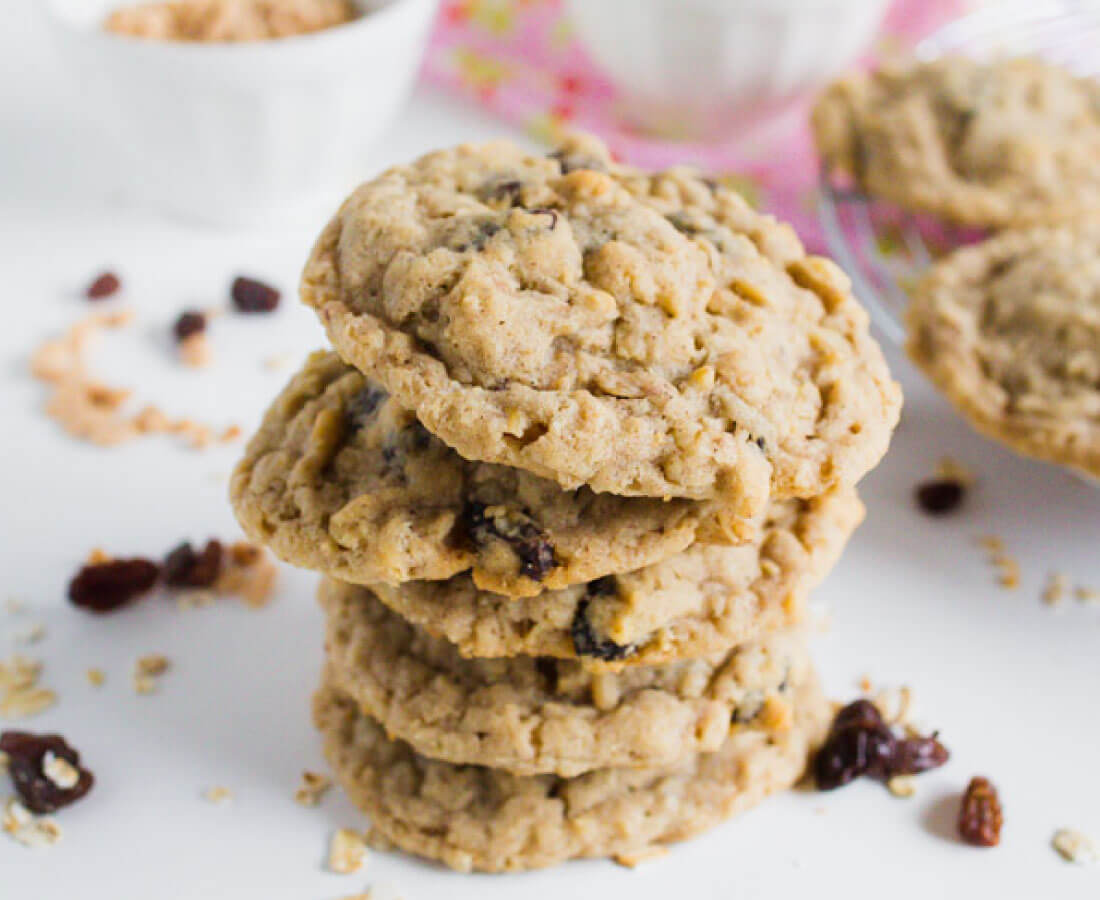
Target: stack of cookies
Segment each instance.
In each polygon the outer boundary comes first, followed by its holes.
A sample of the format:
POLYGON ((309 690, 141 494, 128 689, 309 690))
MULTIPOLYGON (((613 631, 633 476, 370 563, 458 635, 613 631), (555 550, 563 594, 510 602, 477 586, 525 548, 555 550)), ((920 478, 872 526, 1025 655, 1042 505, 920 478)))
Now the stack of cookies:
POLYGON ((244 528, 285 560, 324 573, 320 594, 327 621, 327 663, 314 709, 329 760, 354 802, 370 817, 376 839, 463 870, 516 871, 588 855, 630 860, 715 824, 798 780, 830 716, 797 626, 807 593, 829 570, 863 514, 853 485, 884 454, 901 400, 844 275, 828 261, 807 255, 791 229, 751 209, 738 194, 684 169, 649 174, 614 163, 600 143, 577 137, 546 157, 503 143, 443 150, 387 172, 356 190, 323 232, 303 273, 302 296, 321 318, 336 352, 315 353, 275 401, 233 478, 233 501, 244 528))

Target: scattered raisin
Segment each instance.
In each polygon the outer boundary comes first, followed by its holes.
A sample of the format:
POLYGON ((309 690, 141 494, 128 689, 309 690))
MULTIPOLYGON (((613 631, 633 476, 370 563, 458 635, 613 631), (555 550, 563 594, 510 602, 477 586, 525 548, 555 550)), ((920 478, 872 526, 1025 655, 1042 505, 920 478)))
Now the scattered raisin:
POLYGON ((260 281, 245 277, 236 277, 232 284, 231 291, 231 298, 236 308, 241 312, 247 313, 262 312, 271 312, 277 308, 280 298, 280 291, 260 281))
POLYGON ((115 273, 107 271, 96 277, 86 289, 86 298, 93 300, 105 299, 115 294, 121 288, 121 280, 115 273))
POLYGON ((85 565, 70 582, 68 590, 69 600, 76 606, 98 613, 109 612, 128 604, 153 588, 159 576, 159 567, 148 559, 134 558, 113 560, 85 565))
POLYGON ((345 405, 344 414, 345 425, 350 432, 354 433, 362 429, 369 421, 381 404, 388 396, 385 391, 371 386, 367 386, 349 398, 345 405))
POLYGON ((958 832, 965 842, 975 846, 990 847, 998 845, 1003 821, 1003 813, 996 787, 986 778, 977 775, 970 780, 962 801, 958 821, 958 832))
POLYGON ((614 661, 623 659, 631 655, 635 649, 632 645, 620 645, 609 639, 597 635, 588 618, 588 611, 592 597, 586 597, 578 603, 571 626, 571 636, 575 652, 580 656, 592 657, 606 661, 614 661))
POLYGON ((58 734, 36 734, 18 731, 6 731, 0 734, 0 750, 8 756, 8 770, 16 792, 26 808, 37 814, 51 813, 78 800, 88 793, 94 783, 94 775, 88 770, 80 767, 80 754, 58 734), (69 777, 69 783, 57 781, 57 773, 51 771, 54 759, 63 761, 59 766, 69 777), (75 773, 75 781, 70 780, 75 773))
POLYGON ((221 572, 224 558, 223 548, 221 542, 212 538, 206 544, 202 551, 197 553, 189 542, 184 542, 171 551, 166 557, 162 565, 162 578, 165 584, 174 587, 191 587, 200 588, 209 587, 215 583, 221 572))
POLYGON ((459 539, 476 547, 482 547, 494 540, 500 540, 506 543, 518 558, 520 574, 540 582, 546 574, 558 565, 553 547, 542 532, 528 516, 522 513, 492 508, 478 501, 468 501, 456 523, 459 539))
POLYGON ((919 507, 926 513, 937 516, 949 514, 959 507, 964 499, 966 487, 960 482, 953 479, 937 479, 924 482, 918 486, 915 493, 919 507))
POLYGON ((203 313, 192 310, 187 310, 180 315, 173 326, 173 332, 177 341, 182 342, 193 335, 203 333, 206 327, 206 318, 203 313))
POLYGON ((830 790, 843 786, 864 775, 884 780, 897 775, 912 775, 943 765, 950 755, 935 736, 925 737, 899 738, 885 722, 876 706, 867 700, 861 698, 838 711, 825 742, 814 759, 814 772, 819 790, 830 790))

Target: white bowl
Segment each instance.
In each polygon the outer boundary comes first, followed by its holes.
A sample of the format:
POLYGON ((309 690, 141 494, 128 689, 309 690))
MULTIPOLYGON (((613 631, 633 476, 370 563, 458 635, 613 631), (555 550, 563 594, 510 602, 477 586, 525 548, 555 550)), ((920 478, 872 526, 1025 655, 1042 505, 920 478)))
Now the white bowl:
POLYGON ((889 0, 566 0, 566 6, 578 37, 628 100, 627 112, 648 130, 664 136, 719 139, 741 134, 815 90, 854 61, 869 44, 882 18, 889 0))
POLYGON ((71 64, 83 101, 93 103, 91 113, 131 156, 126 180, 140 200, 176 214, 222 224, 264 224, 317 205, 321 197, 347 188, 371 143, 381 135, 409 94, 420 62, 438 0, 399 0, 365 4, 366 15, 350 23, 314 33, 275 40, 235 44, 167 42, 116 35, 101 29, 106 14, 130 0, 45 0, 63 59, 71 64))

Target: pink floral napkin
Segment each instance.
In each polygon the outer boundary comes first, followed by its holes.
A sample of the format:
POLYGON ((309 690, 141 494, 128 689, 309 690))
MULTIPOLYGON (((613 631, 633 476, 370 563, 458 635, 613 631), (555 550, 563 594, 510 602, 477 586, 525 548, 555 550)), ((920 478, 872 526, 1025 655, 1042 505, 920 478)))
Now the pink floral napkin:
MULTIPOLYGON (((821 250, 821 237, 813 202, 818 168, 805 120, 777 136, 724 146, 658 140, 635 132, 615 113, 619 103, 614 86, 589 59, 573 34, 560 0, 444 0, 424 68, 427 81, 481 103, 537 138, 550 142, 564 129, 574 128, 592 132, 604 138, 617 158, 645 167, 658 168, 678 163, 691 163, 738 187, 753 203, 792 223, 810 247, 821 250)), ((896 0, 885 21, 877 48, 907 46, 965 9, 968 0, 896 0)))

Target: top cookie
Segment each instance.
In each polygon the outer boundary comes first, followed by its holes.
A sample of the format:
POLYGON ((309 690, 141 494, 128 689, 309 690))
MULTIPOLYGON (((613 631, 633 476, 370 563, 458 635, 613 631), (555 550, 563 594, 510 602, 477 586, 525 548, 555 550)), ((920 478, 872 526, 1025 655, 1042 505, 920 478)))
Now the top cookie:
POLYGON ((523 468, 572 489, 579 485, 625 496, 717 498, 734 514, 749 517, 761 512, 770 497, 814 496, 839 483, 853 483, 882 456, 898 414, 900 397, 842 272, 827 260, 807 255, 791 229, 751 210, 741 197, 682 169, 651 175, 613 164, 601 143, 574 141, 550 156, 534 156, 509 143, 457 147, 390 170, 354 192, 319 238, 303 275, 302 298, 316 308, 339 354, 378 381, 430 429, 465 457, 523 468))
POLYGON ((956 251, 935 266, 916 287, 908 314, 910 355, 978 429, 1028 455, 1068 465, 1100 479, 1100 220, 1077 225, 1006 232, 980 244, 956 251))
POLYGON ((871 74, 857 74, 833 84, 814 107, 812 120, 819 151, 828 166, 847 172, 866 191, 909 209, 933 213, 965 225, 996 227, 1064 221, 1100 205, 1100 84, 1030 59, 1003 59, 985 64, 961 57, 948 57, 931 62, 888 65, 871 74))

